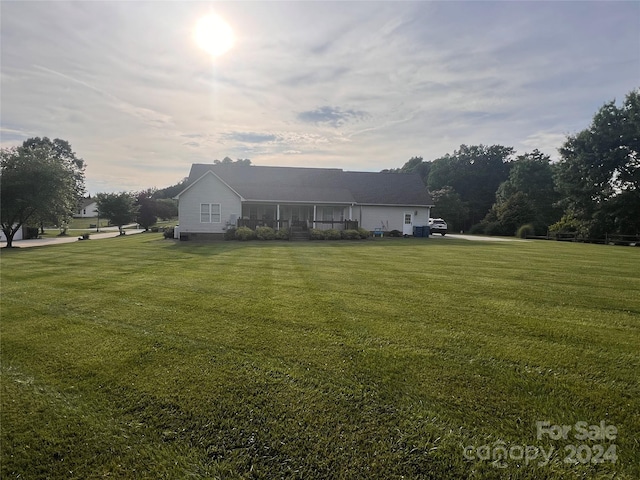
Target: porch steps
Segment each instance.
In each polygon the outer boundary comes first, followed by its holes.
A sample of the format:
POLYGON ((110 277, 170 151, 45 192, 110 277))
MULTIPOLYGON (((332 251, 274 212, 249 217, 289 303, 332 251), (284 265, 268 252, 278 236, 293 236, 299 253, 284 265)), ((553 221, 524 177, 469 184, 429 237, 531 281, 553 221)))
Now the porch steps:
POLYGON ((309 239, 309 233, 308 231, 300 230, 292 230, 290 233, 290 241, 308 241, 309 239))

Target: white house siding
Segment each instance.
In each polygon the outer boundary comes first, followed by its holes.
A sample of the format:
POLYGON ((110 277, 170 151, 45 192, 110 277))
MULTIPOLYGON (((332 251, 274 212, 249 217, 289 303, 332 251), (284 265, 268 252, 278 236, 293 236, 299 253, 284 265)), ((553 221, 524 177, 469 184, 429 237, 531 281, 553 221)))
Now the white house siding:
POLYGON ((413 226, 424 226, 428 224, 428 220, 430 213, 430 207, 402 206, 387 206, 363 205, 358 208, 358 212, 354 209, 354 219, 360 220, 361 227, 371 231, 380 228, 385 231, 397 230, 403 232, 404 212, 411 212, 413 219, 413 226))
POLYGON ((418 214, 414 216, 413 222, 414 226, 428 226, 428 220, 430 216, 430 207, 418 207, 413 209, 414 214, 417 210, 418 214))
POLYGON ((94 218, 98 216, 97 207, 97 203, 93 202, 82 208, 75 214, 73 216, 76 218, 94 218))
MULTIPOLYGON (((14 235, 13 239, 14 241, 21 240, 22 240, 23 236, 23 227, 21 227, 14 235)), ((0 242, 6 242, 6 238, 4 233, 1 229, 0 232, 0 242)))
POLYGON ((179 196, 179 233, 193 233, 220 234, 225 232, 229 223, 235 224, 234 218, 241 218, 242 208, 240 197, 232 190, 213 174, 207 174, 179 196), (201 222, 201 204, 220 204, 220 223, 209 223, 201 222))

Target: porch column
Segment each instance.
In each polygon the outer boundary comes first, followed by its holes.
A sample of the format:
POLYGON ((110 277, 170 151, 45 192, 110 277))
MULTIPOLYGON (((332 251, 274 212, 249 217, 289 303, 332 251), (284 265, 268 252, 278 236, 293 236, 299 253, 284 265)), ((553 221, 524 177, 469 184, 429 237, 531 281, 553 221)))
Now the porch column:
POLYGON ((349 219, 350 221, 353 220, 353 205, 352 203, 349 207, 349 219))
POLYGON ((280 228, 280 206, 278 203, 276 206, 276 230, 279 230, 280 228))
POLYGON ((316 226, 316 206, 314 203, 313 210, 313 227, 315 230, 316 226))

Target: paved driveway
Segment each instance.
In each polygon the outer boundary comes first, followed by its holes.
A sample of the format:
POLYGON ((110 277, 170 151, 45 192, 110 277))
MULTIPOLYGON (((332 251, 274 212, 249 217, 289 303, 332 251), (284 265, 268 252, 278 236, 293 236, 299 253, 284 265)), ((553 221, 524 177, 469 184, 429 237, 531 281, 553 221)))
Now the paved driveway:
MULTIPOLYGON (((24 248, 59 244, 66 243, 71 243, 79 241, 79 236, 71 234, 66 237, 57 237, 43 238, 24 240, 14 240, 13 247, 24 248)), ((119 236, 118 230, 101 233, 94 233, 90 234, 90 239, 94 240, 98 239, 111 238, 119 236)), ((142 233, 145 229, 126 229, 126 235, 142 233)), ((6 246, 6 242, 0 242, 0 247, 4 248, 6 246)))
POLYGON ((460 239, 472 241, 482 241, 505 242, 528 242, 533 240, 527 240, 514 237, 499 237, 487 236, 475 235, 455 234, 451 234, 447 233, 444 237, 439 234, 431 235, 430 238, 440 239, 438 238, 447 239, 460 239))

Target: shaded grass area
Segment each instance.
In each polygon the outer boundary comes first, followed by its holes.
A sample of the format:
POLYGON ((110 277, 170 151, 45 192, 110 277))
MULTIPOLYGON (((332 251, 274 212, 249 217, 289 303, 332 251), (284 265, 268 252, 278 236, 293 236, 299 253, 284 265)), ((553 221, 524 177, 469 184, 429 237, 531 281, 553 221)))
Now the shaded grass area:
POLYGON ((483 243, 429 239, 387 239, 354 243, 178 243, 162 240, 160 233, 2 253, 2 430, 2 478, 132 478, 640 478, 640 433, 638 373, 640 369, 640 253, 633 249, 557 243, 483 243), (617 426, 620 435, 612 442, 536 439, 536 420, 554 424, 605 423, 617 426), (510 458, 499 468, 489 460, 464 458, 464 447, 502 444, 508 446, 537 446, 556 450, 547 465, 510 458), (617 445, 617 462, 568 465, 566 444, 617 445))

